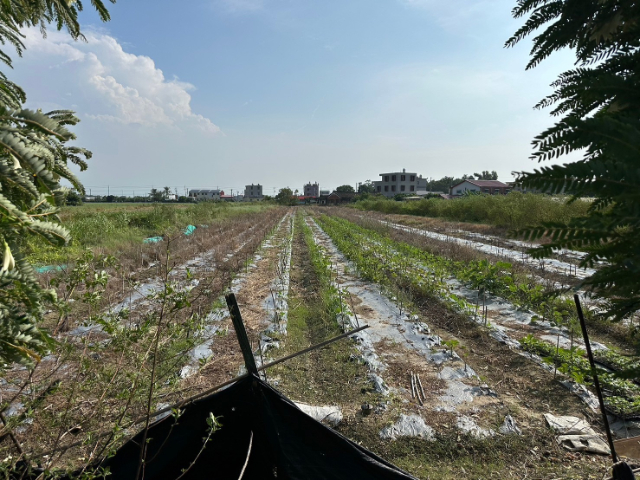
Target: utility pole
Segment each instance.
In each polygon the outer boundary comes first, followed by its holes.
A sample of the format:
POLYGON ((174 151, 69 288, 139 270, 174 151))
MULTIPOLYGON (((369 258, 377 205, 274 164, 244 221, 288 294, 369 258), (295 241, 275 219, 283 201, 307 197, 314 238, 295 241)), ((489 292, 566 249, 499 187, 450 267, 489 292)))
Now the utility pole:
POLYGON ((110 194, 110 187, 108 184, 108 197, 110 194))

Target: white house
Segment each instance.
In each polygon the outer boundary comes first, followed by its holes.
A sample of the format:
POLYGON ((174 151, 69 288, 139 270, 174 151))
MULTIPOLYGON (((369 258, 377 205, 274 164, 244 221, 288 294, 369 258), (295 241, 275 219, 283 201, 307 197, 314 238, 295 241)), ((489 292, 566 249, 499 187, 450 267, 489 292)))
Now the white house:
POLYGON ((220 190, 189 190, 189 197, 193 198, 197 201, 207 201, 220 200, 222 195, 224 195, 224 191, 220 190))
POLYGON ((317 182, 313 184, 310 181, 309 183, 304 185, 303 190, 303 195, 306 197, 319 197, 320 195, 320 188, 318 183, 317 182))
POLYGON ((245 188, 244 195, 242 199, 244 201, 258 201, 264 199, 263 192, 263 186, 259 184, 256 185, 252 184, 250 185, 246 185, 245 188))
POLYGON ((380 173, 381 180, 373 182, 376 193, 381 194, 387 197, 393 197, 398 194, 414 194, 419 191, 426 191, 427 180, 417 173, 411 172, 407 172, 404 168, 401 172, 380 173))

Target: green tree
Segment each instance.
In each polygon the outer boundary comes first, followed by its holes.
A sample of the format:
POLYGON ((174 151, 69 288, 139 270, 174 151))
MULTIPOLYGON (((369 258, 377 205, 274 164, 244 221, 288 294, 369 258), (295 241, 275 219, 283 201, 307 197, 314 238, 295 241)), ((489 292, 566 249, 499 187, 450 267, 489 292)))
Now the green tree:
MULTIPOLYGON (((71 240, 68 231, 59 225, 57 205, 61 205, 67 190, 60 185, 60 179, 66 179, 79 193, 84 193, 83 186, 69 168, 71 162, 85 171, 90 154, 87 150, 66 144, 76 137, 66 128, 79 122, 72 112, 63 110, 45 113, 22 108, 27 98, 25 92, 0 71, 0 250, 2 257, 0 272, 0 362, 5 363, 16 361, 31 363, 47 350, 49 337, 36 326, 42 317, 46 304, 55 301, 55 292, 41 288, 32 267, 23 256, 22 247, 28 237, 39 236, 56 246, 63 246, 71 240)), ((66 28, 74 39, 83 38, 77 18, 83 4, 75 1, 43 0, 6 0, 0 8, 0 43, 14 47, 20 56, 25 47, 20 29, 39 25, 43 35, 48 24, 53 24, 58 29, 66 28)), ((101 0, 91 0, 103 21, 109 20, 109 15, 101 0)), ((11 67, 11 57, 4 50, 0 50, 0 61, 11 67)))
POLYGON ((72 189, 66 193, 65 200, 65 204, 68 205, 73 206, 77 206, 82 205, 82 198, 76 190, 72 189))
POLYGON ((164 200, 167 200, 169 196, 171 193, 170 187, 166 186, 165 186, 163 190, 162 196, 164 200))
POLYGON ((496 171, 490 171, 492 172, 486 171, 482 171, 482 173, 474 173, 476 180, 496 180, 498 179, 498 175, 496 171))
POLYGON ((428 191, 448 193, 451 186, 458 184, 467 179, 475 179, 472 175, 463 174, 461 178, 456 178, 448 176, 443 177, 439 180, 431 179, 427 182, 427 189, 428 191))
POLYGON ((544 166, 531 172, 521 172, 517 181, 526 186, 553 193, 566 192, 573 202, 586 195, 594 197, 587 215, 573 220, 566 224, 547 224, 524 231, 526 238, 535 239, 547 234, 553 241, 534 252, 540 257, 560 248, 586 249, 589 253, 581 262, 581 266, 590 266, 600 259, 608 262, 583 283, 598 295, 611 299, 608 314, 618 319, 640 308, 640 97, 640 4, 634 0, 519 0, 512 13, 516 18, 528 16, 523 26, 506 42, 506 46, 513 46, 531 34, 543 28, 534 39, 528 69, 533 68, 554 52, 568 47, 575 50, 577 67, 562 73, 553 84, 554 92, 538 103, 537 108, 553 107, 552 114, 558 119, 554 125, 535 137, 533 159, 539 161, 556 159, 571 152, 581 156, 579 160, 560 165, 544 166))
POLYGON ((361 183, 358 187, 358 191, 356 191, 360 194, 370 194, 375 193, 375 187, 372 181, 370 180, 365 180, 367 181, 361 183))
POLYGON ((278 193, 275 198, 278 203, 284 205, 295 205, 297 202, 291 189, 287 187, 280 189, 278 193))
POLYGON ((155 188, 152 188, 149 194, 149 197, 151 201, 156 202, 160 202, 163 200, 164 196, 164 192, 159 190, 155 188))
POLYGON ((343 185, 336 188, 336 192, 345 193, 354 193, 355 191, 355 189, 350 185, 343 185))

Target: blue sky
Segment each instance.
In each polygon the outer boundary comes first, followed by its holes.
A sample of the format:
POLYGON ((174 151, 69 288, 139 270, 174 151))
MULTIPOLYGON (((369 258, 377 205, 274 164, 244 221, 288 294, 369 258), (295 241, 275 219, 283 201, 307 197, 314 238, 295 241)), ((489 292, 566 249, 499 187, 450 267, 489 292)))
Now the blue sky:
POLYGON ((26 89, 30 108, 74 108, 83 121, 76 129, 79 144, 95 152, 88 171, 81 174, 82 181, 96 193, 105 193, 107 184, 117 193, 140 194, 154 187, 220 187, 237 190, 248 183, 262 183, 268 193, 285 186, 300 189, 305 181, 318 181, 324 189, 378 178, 380 172, 405 168, 428 177, 455 176, 482 170, 497 170, 503 181, 511 180, 510 171, 535 168, 529 157, 531 138, 553 122, 546 111, 533 111, 533 105, 548 93, 557 74, 573 66, 570 51, 555 55, 533 71, 525 71, 530 41, 508 50, 502 45, 520 24, 509 15, 515 0, 351 0, 314 2, 305 0, 219 0, 176 2, 161 0, 121 0, 110 8, 112 21, 103 25, 88 8, 81 17, 88 43, 74 42, 63 33, 50 32, 45 40, 35 31, 27 31, 27 51, 9 76, 26 89))

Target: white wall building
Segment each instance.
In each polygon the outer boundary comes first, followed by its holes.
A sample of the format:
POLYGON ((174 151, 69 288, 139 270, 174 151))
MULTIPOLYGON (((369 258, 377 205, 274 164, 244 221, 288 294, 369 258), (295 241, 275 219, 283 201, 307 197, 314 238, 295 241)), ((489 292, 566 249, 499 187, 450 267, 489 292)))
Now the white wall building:
POLYGON ((215 189, 217 190, 189 190, 189 197, 193 198, 197 201, 207 201, 220 200, 222 195, 224 195, 224 191, 215 189))
POLYGON ((247 186, 246 184, 243 199, 243 201, 256 201, 264 199, 263 192, 263 186, 259 184, 256 185, 252 184, 247 186))
POLYGON ((417 173, 411 172, 407 172, 404 168, 401 172, 380 173, 381 180, 373 182, 375 189, 375 193, 381 194, 387 197, 393 197, 398 194, 415 194, 416 192, 426 190, 427 180, 417 173))
POLYGON ((320 195, 320 188, 318 183, 317 182, 313 184, 310 181, 309 183, 304 185, 303 190, 303 195, 306 197, 319 197, 320 195))

